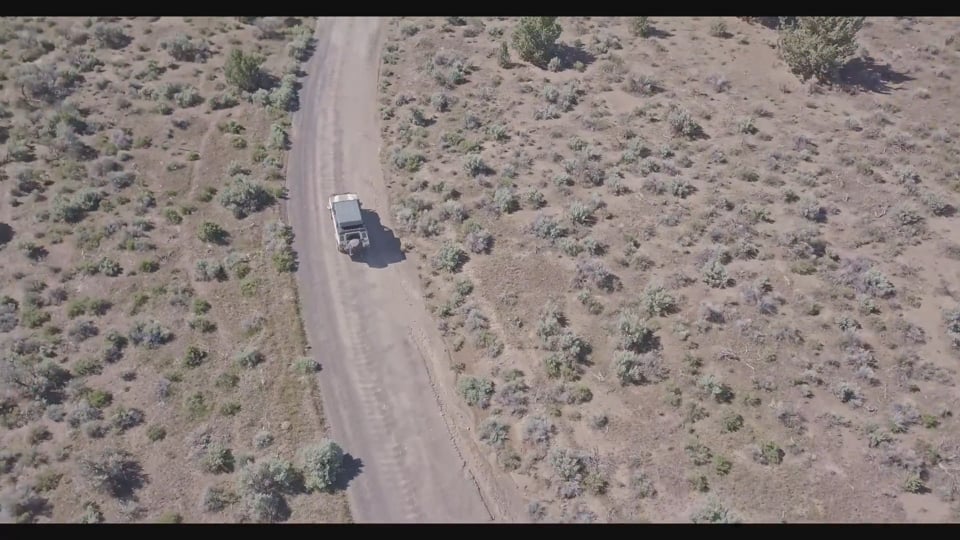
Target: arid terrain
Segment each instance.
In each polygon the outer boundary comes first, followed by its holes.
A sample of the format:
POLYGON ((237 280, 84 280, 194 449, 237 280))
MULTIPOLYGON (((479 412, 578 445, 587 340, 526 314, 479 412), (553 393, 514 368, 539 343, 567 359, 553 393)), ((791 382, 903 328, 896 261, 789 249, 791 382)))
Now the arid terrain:
POLYGON ((960 235, 952 230, 960 187, 960 37, 957 18, 866 18, 849 61, 826 82, 802 79, 785 56, 777 21, 766 18, 559 17, 560 35, 534 63, 520 55, 539 35, 513 36, 534 18, 44 18, 0 20, 0 522, 947 522, 960 520, 960 434, 957 384, 960 341, 960 235), (326 197, 345 190, 360 194, 373 247, 360 261, 337 252, 326 197))
POLYGON ((377 82, 384 21, 376 18, 323 18, 318 25, 317 51, 307 70, 312 76, 304 83, 302 109, 296 114, 293 129, 295 143, 287 173, 290 188, 289 219, 297 234, 294 245, 301 257, 298 273, 306 334, 323 367, 319 380, 331 431, 351 456, 357 473, 348 490, 353 518, 358 522, 484 522, 500 514, 488 512, 472 474, 470 449, 457 448, 442 413, 428 363, 439 364, 433 369, 448 375, 446 357, 437 357, 443 346, 432 343, 424 328, 431 329, 430 317, 419 295, 415 267, 406 261, 394 232, 379 222, 381 214, 389 220, 389 208, 377 157, 379 144, 377 82), (338 253, 326 201, 330 194, 351 191, 360 193, 372 247, 360 263, 338 253))
POLYGON ((486 446, 486 463, 513 482, 526 501, 526 518, 545 521, 652 522, 956 521, 960 515, 960 446, 956 383, 960 338, 960 239, 954 230, 960 117, 960 43, 956 18, 868 18, 857 35, 858 50, 830 84, 802 80, 780 59, 776 24, 732 18, 558 18, 562 31, 553 57, 540 68, 520 58, 512 40, 517 18, 400 18, 389 21, 379 78, 383 174, 390 192, 390 225, 419 271, 429 307, 451 351, 455 390, 472 412, 472 438, 486 446))
POLYGON ((1 364, 0 490, 3 520, 71 522, 165 521, 349 521, 346 497, 322 472, 337 454, 309 448, 324 441, 325 427, 315 376, 323 359, 308 354, 299 318, 290 230, 281 222, 291 112, 297 109, 299 65, 311 57, 316 19, 307 18, 5 18, 0 24, 0 360, 1 364))

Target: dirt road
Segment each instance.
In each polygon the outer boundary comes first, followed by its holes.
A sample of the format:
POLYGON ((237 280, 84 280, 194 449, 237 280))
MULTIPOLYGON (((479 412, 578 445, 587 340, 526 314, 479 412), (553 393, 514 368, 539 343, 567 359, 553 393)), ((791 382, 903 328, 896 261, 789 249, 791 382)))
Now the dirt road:
POLYGON ((314 357, 323 365, 319 377, 325 412, 334 437, 349 454, 361 462, 359 474, 352 479, 347 492, 355 522, 485 522, 492 517, 446 425, 423 357, 422 304, 414 301, 409 271, 400 267, 413 265, 413 261, 404 261, 399 241, 379 223, 388 220, 386 193, 379 162, 377 81, 383 20, 371 18, 333 18, 319 22, 317 51, 306 68, 309 75, 301 91, 301 109, 294 118, 288 178, 289 188, 288 218, 295 231, 300 263, 298 277, 304 322, 314 357), (332 192, 357 191, 368 211, 363 218, 370 221, 372 248, 365 261, 352 261, 337 251, 326 200, 332 192))

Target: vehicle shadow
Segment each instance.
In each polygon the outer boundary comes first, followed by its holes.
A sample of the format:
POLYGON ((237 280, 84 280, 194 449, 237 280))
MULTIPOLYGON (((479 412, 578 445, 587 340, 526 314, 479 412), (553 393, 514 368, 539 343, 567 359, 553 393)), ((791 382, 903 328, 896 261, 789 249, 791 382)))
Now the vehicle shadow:
POLYGON ((338 491, 347 489, 349 483, 361 473, 363 468, 363 463, 361 459, 355 457, 348 453, 344 453, 341 472, 338 474, 333 486, 338 491))
POLYGON ((0 247, 8 243, 13 239, 14 235, 14 231, 12 227, 6 223, 0 222, 0 247))
POLYGON ((369 235, 370 245, 366 252, 357 257, 358 261, 365 262, 370 268, 384 268, 388 266, 405 260, 406 256, 402 249, 401 243, 392 230, 382 224, 378 214, 370 210, 362 209, 361 214, 369 235))

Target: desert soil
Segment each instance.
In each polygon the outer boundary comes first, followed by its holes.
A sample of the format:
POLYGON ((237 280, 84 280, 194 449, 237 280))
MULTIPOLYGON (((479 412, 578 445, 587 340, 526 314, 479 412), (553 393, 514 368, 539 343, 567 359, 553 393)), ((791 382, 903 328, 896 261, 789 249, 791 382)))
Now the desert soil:
POLYGON ((299 493, 283 488, 289 463, 301 467, 300 450, 326 438, 325 421, 299 320, 295 277, 274 263, 283 182, 293 98, 276 85, 301 63, 288 45, 315 29, 315 18, 51 18, 5 18, 0 25, 0 281, 0 361, 2 365, 0 448, 0 500, 4 518, 27 522, 164 521, 212 522, 286 519, 293 522, 349 521, 349 508, 343 491, 299 493), (239 92, 225 79, 224 64, 233 48, 264 56, 262 68, 274 81, 256 96, 239 92), (273 199, 240 219, 219 200, 234 178, 245 177, 273 199), (275 467, 277 481, 256 497, 243 486, 244 474, 261 465, 275 467), (83 464, 111 465, 117 489, 97 481, 97 470, 83 464), (204 222, 217 223, 227 234, 223 239, 199 238, 204 222))
MULTIPOLYGON (((960 445, 956 387, 960 242, 956 228, 960 54, 955 18, 869 18, 858 36, 860 49, 834 86, 801 82, 777 56, 777 29, 735 18, 651 18, 648 36, 634 35, 631 18, 560 18, 559 59, 550 70, 521 61, 511 46, 506 63, 497 57, 517 25, 513 18, 398 18, 389 22, 380 75, 381 156, 394 228, 407 256, 398 266, 416 265, 429 307, 451 353, 452 387, 470 409, 470 433, 486 447, 486 463, 516 485, 530 519, 553 521, 949 521, 958 518, 960 445)), ((371 203, 385 223, 385 201, 373 195, 371 203)))

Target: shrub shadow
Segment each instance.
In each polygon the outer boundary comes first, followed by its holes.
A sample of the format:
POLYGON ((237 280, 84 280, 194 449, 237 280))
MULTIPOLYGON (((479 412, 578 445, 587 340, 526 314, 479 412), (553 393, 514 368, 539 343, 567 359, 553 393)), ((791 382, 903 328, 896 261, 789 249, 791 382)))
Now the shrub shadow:
POLYGON ((15 234, 13 229, 10 225, 6 223, 0 222, 0 248, 13 240, 15 234))
POLYGON ((675 36, 672 32, 652 26, 648 29, 646 37, 651 38, 665 39, 675 36))
POLYGON ((52 517, 53 507, 48 498, 35 494, 30 494, 10 509, 17 508, 19 515, 14 516, 18 521, 23 520, 24 523, 36 523, 38 517, 52 517))
POLYGON ((581 62, 584 66, 588 66, 596 60, 596 57, 581 47, 577 47, 565 44, 557 44, 556 54, 563 64, 564 68, 572 68, 577 62, 581 62))
POLYGON ((108 488, 111 495, 122 501, 139 501, 135 494, 151 480, 138 462, 130 462, 125 465, 127 469, 124 476, 118 479, 108 488))
MULTIPOLYGON (((780 17, 774 16, 757 16, 754 20, 761 25, 769 29, 776 30, 780 29, 780 17)), ((785 23, 790 24, 795 21, 796 17, 784 17, 785 23)))
POLYGON ((901 72, 894 70, 889 63, 880 64, 872 57, 854 58, 841 68, 839 75, 839 84, 844 90, 864 91, 882 94, 889 94, 892 89, 890 84, 899 84, 914 80, 914 78, 901 72))
POLYGON ((363 469, 363 463, 361 459, 355 457, 348 453, 344 453, 342 469, 334 484, 334 488, 339 491, 346 490, 352 480, 359 476, 363 469))
POLYGON ((267 90, 271 90, 280 85, 280 78, 273 74, 265 71, 261 71, 259 75, 258 86, 261 89, 267 90))
MULTIPOLYGON (((956 207, 950 204, 946 204, 939 212, 939 216, 944 217, 953 217, 956 215, 957 211, 956 207)), ((0 230, 0 244, 2 244, 2 230, 0 230)), ((0 224, 0 227, 2 227, 2 224, 0 224)))
POLYGON ((370 210, 362 209, 361 214, 369 235, 370 245, 365 252, 355 256, 353 260, 361 260, 366 263, 369 268, 385 268, 391 264, 399 263, 407 258, 403 252, 400 239, 394 234, 393 230, 383 225, 378 214, 370 210))

